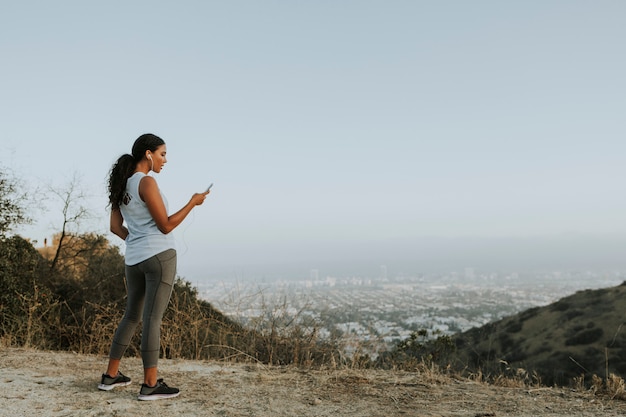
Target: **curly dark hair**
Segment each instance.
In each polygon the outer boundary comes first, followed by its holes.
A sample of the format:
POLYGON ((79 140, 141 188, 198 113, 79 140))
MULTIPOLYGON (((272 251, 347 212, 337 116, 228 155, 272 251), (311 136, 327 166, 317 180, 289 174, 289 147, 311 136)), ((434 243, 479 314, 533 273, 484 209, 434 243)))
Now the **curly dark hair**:
POLYGON ((123 200, 128 178, 133 175, 137 164, 143 158, 147 150, 154 152, 165 143, 161 138, 153 134, 148 133, 140 136, 135 140, 132 149, 131 154, 125 154, 119 157, 112 167, 110 171, 108 183, 109 199, 109 203, 114 209, 119 208, 123 200))

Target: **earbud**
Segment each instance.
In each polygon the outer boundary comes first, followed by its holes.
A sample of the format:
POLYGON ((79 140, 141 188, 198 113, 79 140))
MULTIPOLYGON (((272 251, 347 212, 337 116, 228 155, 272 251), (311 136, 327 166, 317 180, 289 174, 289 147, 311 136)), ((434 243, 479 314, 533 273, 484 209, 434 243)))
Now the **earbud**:
POLYGON ((152 158, 151 154, 148 154, 147 157, 148 159, 152 160, 152 158))

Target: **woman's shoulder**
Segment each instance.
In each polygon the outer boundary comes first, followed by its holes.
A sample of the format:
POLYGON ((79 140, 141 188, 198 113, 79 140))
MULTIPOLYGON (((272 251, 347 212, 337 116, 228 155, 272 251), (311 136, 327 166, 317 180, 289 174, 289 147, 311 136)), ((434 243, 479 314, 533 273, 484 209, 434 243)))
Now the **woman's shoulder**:
POLYGON ((139 177, 139 181, 141 186, 150 186, 157 185, 156 179, 152 176, 141 173, 142 175, 143 176, 139 177))
POLYGON ((146 201, 146 195, 155 195, 160 194, 159 188, 155 178, 151 176, 144 174, 139 181, 138 187, 139 193, 143 201, 146 201))

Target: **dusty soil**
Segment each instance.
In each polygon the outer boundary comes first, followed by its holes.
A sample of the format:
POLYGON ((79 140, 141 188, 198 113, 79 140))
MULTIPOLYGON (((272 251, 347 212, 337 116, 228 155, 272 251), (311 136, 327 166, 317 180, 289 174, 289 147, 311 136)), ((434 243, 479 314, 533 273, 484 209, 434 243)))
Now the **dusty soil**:
POLYGON ((291 367, 283 368, 258 365, 233 364, 211 361, 161 360, 160 375, 171 385, 182 389, 179 398, 146 402, 136 400, 142 376, 141 360, 137 358, 124 358, 122 371, 134 380, 130 386, 103 392, 96 388, 107 361, 107 357, 2 347, 0 358, 0 416, 233 416, 368 416, 462 416, 472 417, 527 416, 626 416, 626 402, 564 388, 506 388, 443 376, 391 371, 304 370, 291 367))

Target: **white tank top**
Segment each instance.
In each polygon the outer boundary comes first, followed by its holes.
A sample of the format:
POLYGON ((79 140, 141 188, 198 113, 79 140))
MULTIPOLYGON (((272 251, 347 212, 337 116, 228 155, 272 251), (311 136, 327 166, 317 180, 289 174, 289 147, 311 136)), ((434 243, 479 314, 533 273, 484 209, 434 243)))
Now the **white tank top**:
MULTIPOLYGON (((141 200, 139 193, 139 184, 141 180, 146 174, 139 172, 135 172, 127 181, 125 196, 120 206, 120 210, 128 228, 129 234, 126 239, 125 263, 130 266, 135 265, 157 254, 169 249, 175 249, 175 240, 172 234, 164 234, 159 230, 144 201, 141 200)), ((169 216, 168 201, 162 193, 161 194, 166 210, 169 216)))

